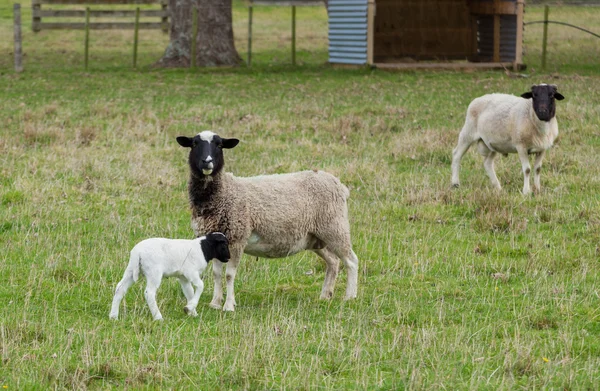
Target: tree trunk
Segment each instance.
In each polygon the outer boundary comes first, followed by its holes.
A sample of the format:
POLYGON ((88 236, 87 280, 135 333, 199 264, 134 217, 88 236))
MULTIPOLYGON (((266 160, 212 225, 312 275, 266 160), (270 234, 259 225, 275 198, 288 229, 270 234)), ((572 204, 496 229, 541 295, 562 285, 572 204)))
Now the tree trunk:
POLYGON ((232 0, 169 0, 169 7, 171 12, 170 41, 162 58, 157 62, 157 66, 168 67, 189 67, 191 62, 192 10, 196 6, 198 10, 198 33, 196 39, 196 66, 234 66, 239 65, 241 59, 234 45, 232 22, 232 0))

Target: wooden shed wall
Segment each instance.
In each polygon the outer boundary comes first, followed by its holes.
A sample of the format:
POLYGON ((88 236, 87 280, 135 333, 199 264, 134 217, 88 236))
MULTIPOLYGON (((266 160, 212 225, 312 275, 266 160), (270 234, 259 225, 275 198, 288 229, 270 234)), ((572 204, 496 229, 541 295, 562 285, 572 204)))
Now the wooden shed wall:
POLYGON ((408 57, 418 60, 434 59, 438 60, 465 59, 472 54, 474 42, 470 11, 466 0, 377 0, 377 11, 375 16, 374 37, 374 51, 375 61, 384 61, 402 57, 408 57))

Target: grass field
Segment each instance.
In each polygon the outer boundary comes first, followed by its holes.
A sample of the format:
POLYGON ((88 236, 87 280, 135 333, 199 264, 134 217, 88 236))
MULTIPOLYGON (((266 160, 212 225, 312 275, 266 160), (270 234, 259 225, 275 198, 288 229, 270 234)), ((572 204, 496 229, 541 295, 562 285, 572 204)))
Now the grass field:
MULTIPOLYGON (((254 68, 219 70, 159 70, 148 67, 161 56, 168 38, 160 33, 143 32, 139 70, 131 70, 131 33, 94 34, 90 71, 83 72, 83 32, 43 32, 36 36, 25 27, 25 74, 13 74, 10 39, 0 39, 0 384, 7 390, 161 389, 288 390, 395 389, 598 389, 600 373, 600 41, 575 30, 551 26, 548 71, 540 72, 541 25, 528 26, 525 35, 527 78, 510 78, 503 72, 418 72, 388 73, 375 70, 338 70, 326 66, 326 18, 322 9, 299 10, 299 41, 301 68, 289 67, 289 23, 272 21, 289 14, 288 9, 264 9, 255 13, 255 23, 266 26, 255 42, 254 68), (151 236, 191 238, 187 193, 187 152, 175 143, 176 135, 192 135, 207 128, 242 140, 239 146, 226 152, 226 168, 240 176, 319 168, 337 175, 351 189, 350 210, 354 248, 359 257, 359 299, 342 302, 346 274, 341 271, 333 300, 319 301, 325 267, 309 252, 280 261, 244 257, 236 281, 238 307, 234 314, 209 309, 213 276, 208 272, 196 319, 182 313, 185 300, 175 280, 164 280, 157 297, 165 322, 153 323, 143 296, 143 280, 128 291, 119 322, 107 319, 113 292, 126 266, 132 245, 151 236), (489 92, 521 93, 538 82, 556 83, 567 99, 556 104, 562 137, 546 158, 542 173, 542 194, 522 197, 522 173, 516 155, 498 160, 497 172, 504 189, 499 194, 491 190, 479 155, 470 151, 463 161, 462 188, 450 190, 450 157, 470 99, 489 92)), ((551 18, 600 32, 600 7, 552 7, 551 18)), ((236 44, 245 57, 245 8, 235 3, 236 44)), ((0 37, 12 37, 11 5, 0 0, 0 37)), ((525 21, 542 20, 543 8, 529 6, 525 21)))

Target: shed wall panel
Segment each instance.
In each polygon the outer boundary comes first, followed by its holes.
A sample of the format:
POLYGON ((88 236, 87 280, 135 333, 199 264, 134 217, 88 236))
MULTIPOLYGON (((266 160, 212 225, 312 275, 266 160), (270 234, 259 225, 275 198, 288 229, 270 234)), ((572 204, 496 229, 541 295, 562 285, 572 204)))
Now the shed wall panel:
POLYGON ((329 29, 328 33, 329 41, 329 63, 354 64, 367 64, 367 0, 331 0, 328 2, 329 24, 329 29))

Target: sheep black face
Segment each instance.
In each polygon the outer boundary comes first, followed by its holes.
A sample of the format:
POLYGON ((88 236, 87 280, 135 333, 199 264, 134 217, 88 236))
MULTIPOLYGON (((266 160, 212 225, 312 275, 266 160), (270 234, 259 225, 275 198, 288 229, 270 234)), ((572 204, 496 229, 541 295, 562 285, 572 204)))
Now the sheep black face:
POLYGON ((230 254, 228 245, 228 241, 225 235, 219 232, 213 232, 206 235, 205 239, 201 240, 200 244, 205 258, 207 262, 213 259, 216 259, 224 263, 228 262, 230 258, 230 254))
POLYGON ((189 162, 191 170, 200 176, 205 176, 216 175, 223 167, 224 163, 222 149, 225 148, 229 149, 235 147, 240 141, 234 138, 226 139, 221 137, 210 131, 204 131, 191 138, 182 136, 177 137, 177 141, 181 146, 191 148, 189 158, 189 162))
POLYGON ((526 92, 520 96, 526 99, 533 99, 533 108, 538 118, 542 121, 550 121, 555 115, 555 100, 563 100, 564 96, 557 92, 557 85, 540 84, 531 86, 531 92, 526 92))

